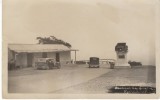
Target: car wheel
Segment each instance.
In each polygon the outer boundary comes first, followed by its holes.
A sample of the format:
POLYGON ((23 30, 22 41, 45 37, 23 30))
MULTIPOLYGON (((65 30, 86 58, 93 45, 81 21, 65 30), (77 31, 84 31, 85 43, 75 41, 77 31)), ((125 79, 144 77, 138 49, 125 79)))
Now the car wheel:
POLYGON ((57 66, 58 69, 60 69, 60 66, 57 66))

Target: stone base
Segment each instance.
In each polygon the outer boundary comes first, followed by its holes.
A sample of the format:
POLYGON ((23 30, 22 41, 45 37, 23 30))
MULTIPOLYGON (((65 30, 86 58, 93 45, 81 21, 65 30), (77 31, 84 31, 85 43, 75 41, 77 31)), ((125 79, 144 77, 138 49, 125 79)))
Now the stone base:
POLYGON ((114 67, 115 68, 131 68, 131 67, 128 63, 122 64, 116 63, 114 67))

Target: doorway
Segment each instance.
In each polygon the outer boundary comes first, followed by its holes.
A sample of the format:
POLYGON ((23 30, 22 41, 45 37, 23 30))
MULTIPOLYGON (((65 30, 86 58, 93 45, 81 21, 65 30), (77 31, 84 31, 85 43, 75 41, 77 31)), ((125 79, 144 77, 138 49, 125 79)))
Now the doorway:
POLYGON ((60 62, 60 54, 58 53, 56 53, 56 62, 60 62))
POLYGON ((47 58, 47 53, 45 52, 42 53, 42 58, 47 58))
POLYGON ((33 54, 31 53, 27 53, 27 67, 32 67, 33 59, 33 54))

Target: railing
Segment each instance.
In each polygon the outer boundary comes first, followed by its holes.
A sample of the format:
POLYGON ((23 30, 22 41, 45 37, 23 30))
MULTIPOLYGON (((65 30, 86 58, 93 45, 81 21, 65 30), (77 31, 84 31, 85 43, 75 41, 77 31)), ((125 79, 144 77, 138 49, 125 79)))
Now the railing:
MULTIPOLYGON (((115 62, 117 60, 113 59, 99 59, 100 64, 109 64, 109 62, 115 62)), ((76 64, 89 64, 90 61, 88 60, 79 60, 81 61, 76 61, 76 64)))

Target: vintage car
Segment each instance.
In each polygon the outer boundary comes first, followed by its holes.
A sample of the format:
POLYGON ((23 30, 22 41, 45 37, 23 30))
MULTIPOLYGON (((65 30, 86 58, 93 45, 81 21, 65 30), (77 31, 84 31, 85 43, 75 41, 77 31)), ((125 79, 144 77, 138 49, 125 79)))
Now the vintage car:
POLYGON ((109 61, 110 67, 110 69, 114 69, 115 63, 114 61, 109 61))
POLYGON ((99 58, 97 57, 90 57, 89 66, 89 68, 95 68, 93 67, 98 68, 99 68, 100 64, 99 66, 99 58))
POLYGON ((60 63, 58 62, 56 62, 54 58, 38 58, 36 62, 35 61, 35 65, 36 69, 45 69, 45 70, 49 69, 53 69, 54 67, 60 69, 60 63))
POLYGON ((131 68, 138 67, 142 67, 142 63, 141 62, 133 61, 129 61, 128 64, 130 64, 131 68))

